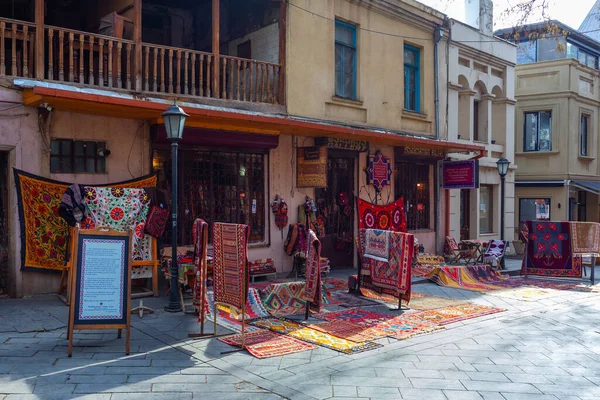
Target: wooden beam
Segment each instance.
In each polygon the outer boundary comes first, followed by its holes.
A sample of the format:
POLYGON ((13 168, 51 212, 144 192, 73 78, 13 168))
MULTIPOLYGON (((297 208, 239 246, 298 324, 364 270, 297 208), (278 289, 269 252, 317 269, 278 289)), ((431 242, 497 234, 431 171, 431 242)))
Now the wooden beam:
POLYGON ((280 66, 279 87, 279 104, 284 105, 286 104, 286 92, 285 88, 286 80, 286 44, 287 36, 286 38, 287 26, 287 0, 280 0, 279 32, 279 62, 280 66))
POLYGON ((23 92, 23 104, 27 106, 36 106, 42 103, 43 99, 43 96, 36 94, 34 94, 32 89, 28 89, 23 92))
MULTIPOLYGON (((238 132, 251 133, 267 135, 280 135, 280 130, 276 129, 270 129, 262 127, 258 123, 256 127, 240 123, 239 124, 233 123, 229 121, 216 119, 195 119, 188 118, 185 122, 186 127, 202 128, 216 130, 238 132)), ((164 125, 164 118, 158 118, 150 121, 150 125, 164 125)))
POLYGON ((220 9, 220 0, 212 0, 212 52, 214 56, 213 67, 213 84, 212 82, 213 90, 213 97, 218 98, 220 94, 220 84, 219 86, 220 78, 220 9))
POLYGON ((135 88, 136 92, 142 92, 142 0, 134 0, 134 39, 135 43, 134 64, 135 88))
POLYGON ((35 22, 36 26, 35 47, 35 78, 42 80, 45 78, 44 70, 45 68, 44 45, 45 31, 44 27, 45 7, 45 0, 35 0, 35 22))

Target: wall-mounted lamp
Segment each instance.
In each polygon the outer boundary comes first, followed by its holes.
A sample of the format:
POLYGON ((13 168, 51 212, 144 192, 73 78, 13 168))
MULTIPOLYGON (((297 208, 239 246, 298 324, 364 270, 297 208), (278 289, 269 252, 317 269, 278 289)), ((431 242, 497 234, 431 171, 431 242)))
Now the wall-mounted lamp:
POLYGON ((102 148, 100 149, 98 149, 97 154, 98 156, 103 157, 108 157, 111 153, 112 152, 108 149, 102 148))

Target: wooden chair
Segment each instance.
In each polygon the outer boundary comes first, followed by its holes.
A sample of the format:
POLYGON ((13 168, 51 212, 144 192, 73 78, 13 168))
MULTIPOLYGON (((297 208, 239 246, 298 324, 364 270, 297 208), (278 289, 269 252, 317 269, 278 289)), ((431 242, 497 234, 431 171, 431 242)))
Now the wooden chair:
POLYGON ((450 236, 446 236, 446 241, 448 248, 450 252, 448 256, 451 263, 459 263, 463 261, 467 264, 474 261, 474 254, 473 250, 463 245, 459 245, 454 237, 450 236))

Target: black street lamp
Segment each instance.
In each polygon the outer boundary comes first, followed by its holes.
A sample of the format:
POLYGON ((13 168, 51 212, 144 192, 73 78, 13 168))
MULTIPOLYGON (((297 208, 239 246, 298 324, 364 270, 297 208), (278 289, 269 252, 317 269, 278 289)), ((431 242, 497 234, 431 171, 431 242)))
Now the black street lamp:
POLYGON ((177 245, 177 221, 178 187, 178 142, 182 137, 185 120, 188 115, 175 103, 162 114, 164 121, 167 136, 172 145, 172 240, 171 279, 171 287, 168 306, 164 307, 166 312, 179 312, 183 311, 179 297, 178 282, 177 245))
MULTIPOLYGON (((510 161, 505 158, 502 158, 497 161, 498 174, 499 173, 501 180, 501 226, 500 239, 504 242, 505 234, 505 178, 507 174, 510 163, 510 161)), ((505 265, 504 260, 504 256, 501 260, 501 266, 503 270, 505 265)))

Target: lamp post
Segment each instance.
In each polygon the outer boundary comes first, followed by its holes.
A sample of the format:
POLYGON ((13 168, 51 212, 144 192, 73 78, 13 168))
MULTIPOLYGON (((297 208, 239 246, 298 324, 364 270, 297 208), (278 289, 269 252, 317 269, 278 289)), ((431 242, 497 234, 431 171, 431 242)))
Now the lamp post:
MULTIPOLYGON (((501 180, 501 234, 500 239, 504 242, 505 234, 505 178, 507 174, 510 161, 505 158, 502 158, 497 161, 498 174, 499 173, 501 180)), ((501 260, 501 266, 503 270, 505 265, 504 260, 504 256, 501 260)))
POLYGON ((185 120, 188 115, 178 106, 174 100, 174 104, 170 107, 162 114, 164 121, 167 136, 172 145, 172 240, 171 277, 171 287, 168 306, 164 307, 166 312, 183 312, 179 297, 178 282, 177 245, 177 215, 178 193, 178 142, 182 137, 185 120))

